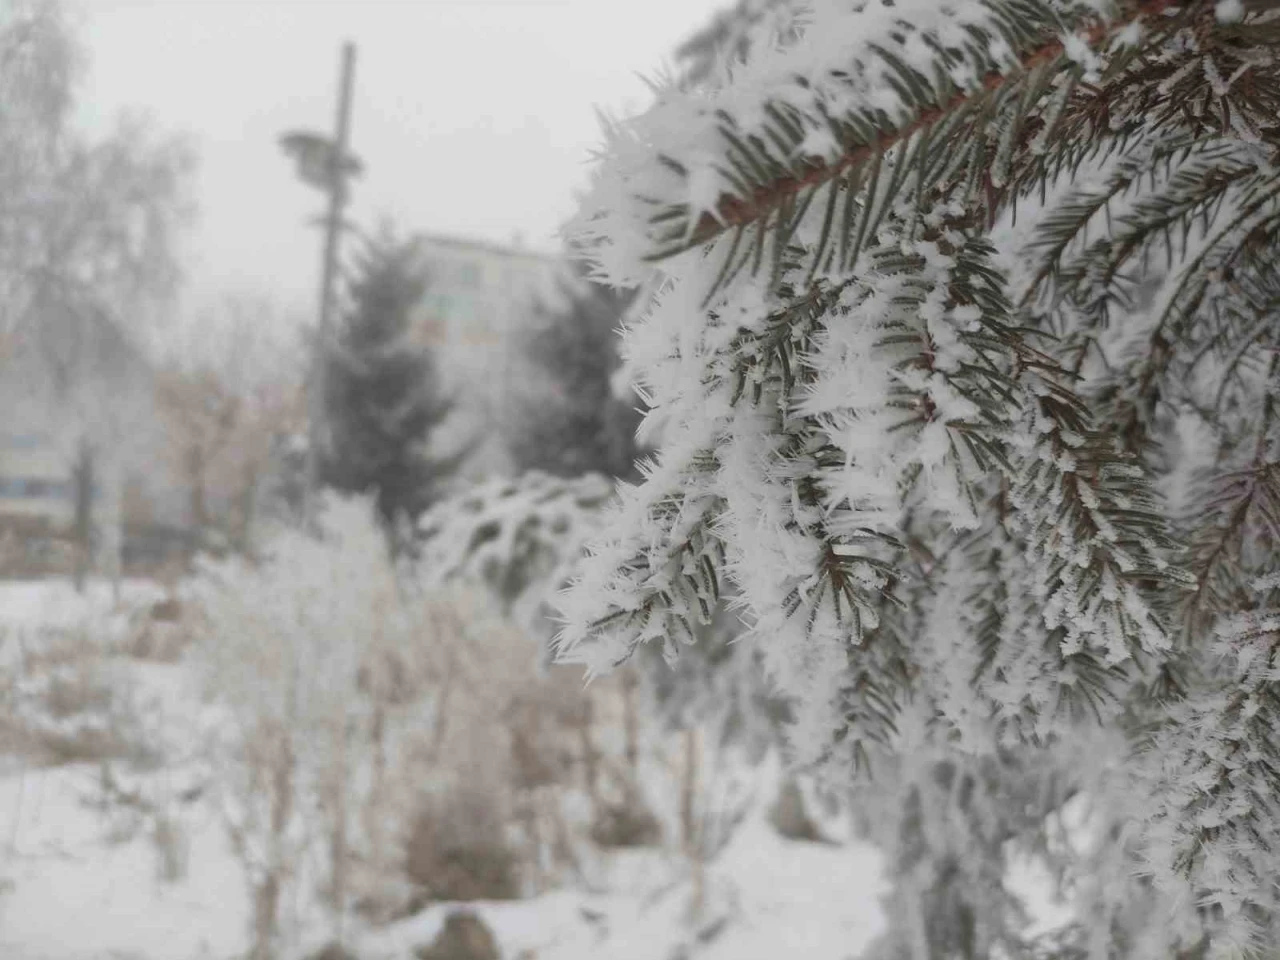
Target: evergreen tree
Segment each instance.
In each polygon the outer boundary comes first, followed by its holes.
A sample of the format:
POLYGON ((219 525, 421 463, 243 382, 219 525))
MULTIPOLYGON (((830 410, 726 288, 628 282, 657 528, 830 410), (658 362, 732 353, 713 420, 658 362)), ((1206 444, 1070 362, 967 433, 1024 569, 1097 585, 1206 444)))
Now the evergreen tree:
POLYGON ((428 283, 414 245, 386 232, 369 242, 356 268, 350 291, 351 307, 332 346, 326 351, 325 396, 328 439, 321 464, 324 484, 344 493, 374 494, 379 515, 392 533, 414 520, 436 499, 462 456, 440 457, 429 450, 430 439, 452 409, 452 401, 444 396, 430 350, 413 341, 411 325, 428 283))
POLYGON ((561 280, 559 303, 538 303, 532 325, 522 337, 521 350, 529 368, 529 387, 520 404, 508 414, 508 446, 518 471, 538 470, 565 478, 594 472, 615 477, 633 476, 638 452, 634 435, 640 419, 634 402, 619 397, 613 383, 620 367, 618 327, 635 294, 615 291, 593 282, 579 273, 561 280))
POLYGON ((843 779, 869 768, 901 772, 909 828, 896 858, 902 903, 919 936, 884 949, 918 960, 995 955, 1053 957, 1262 956, 1280 934, 1280 687, 1274 661, 1280 642, 1280 188, 1274 165, 1280 146, 1280 4, 1270 0, 862 0, 794 0, 794 18, 758 20, 725 68, 663 90, 648 113, 616 126, 575 228, 603 278, 622 287, 648 283, 659 295, 627 332, 625 348, 663 439, 639 486, 625 487, 563 603, 562 657, 603 673, 648 641, 693 642, 727 584, 737 590, 753 643, 790 706, 793 757, 843 779), (1009 839, 1033 846, 1067 795, 1092 799, 1101 844, 1059 853, 1080 919, 1052 937, 1021 943, 1010 903, 981 894, 1009 839), (1082 739, 1096 744, 1094 776, 1078 758, 1031 803, 1039 759, 1082 739), (914 871, 921 837, 933 851, 927 876, 914 871), (951 850, 973 871, 938 872, 951 850), (931 770, 901 765, 913 757, 935 757, 931 770))

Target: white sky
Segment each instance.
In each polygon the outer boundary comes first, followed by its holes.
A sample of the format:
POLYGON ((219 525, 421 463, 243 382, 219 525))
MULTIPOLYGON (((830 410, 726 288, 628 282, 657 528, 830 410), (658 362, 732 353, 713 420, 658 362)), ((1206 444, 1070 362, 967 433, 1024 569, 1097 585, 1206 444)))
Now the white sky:
POLYGON ((323 211, 323 196, 299 182, 277 143, 280 133, 297 128, 333 130, 340 45, 347 38, 358 45, 351 144, 367 168, 357 186, 351 214, 364 226, 389 213, 404 230, 424 230, 508 242, 519 231, 529 247, 556 249, 555 229, 573 211, 573 192, 585 183, 587 155, 600 141, 594 105, 616 110, 641 107, 648 93, 639 75, 652 76, 679 42, 729 0, 80 0, 91 63, 83 94, 86 124, 94 125, 123 108, 141 108, 162 130, 191 134, 200 156, 197 190, 200 213, 188 258, 188 306, 199 307, 234 292, 267 292, 284 307, 314 310, 321 234, 306 223, 323 211))

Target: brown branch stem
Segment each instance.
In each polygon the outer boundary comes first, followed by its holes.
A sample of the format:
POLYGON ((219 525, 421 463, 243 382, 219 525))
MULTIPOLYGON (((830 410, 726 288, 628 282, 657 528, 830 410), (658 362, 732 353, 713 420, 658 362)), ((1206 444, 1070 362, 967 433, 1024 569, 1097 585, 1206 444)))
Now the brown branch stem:
MULTIPOLYGON (((1063 41, 1054 39, 1029 52, 1021 58, 1017 72, 993 72, 988 74, 977 89, 956 94, 945 103, 924 111, 911 122, 896 130, 882 134, 872 142, 858 144, 833 163, 812 165, 808 172, 799 176, 782 177, 755 191, 749 200, 730 194, 723 195, 716 204, 717 213, 703 212, 692 234, 691 245, 696 246, 706 242, 730 228, 746 226, 765 216, 806 188, 814 187, 831 180, 877 153, 883 153, 976 99, 999 89, 1015 75, 1027 72, 1052 61, 1064 53, 1063 41)), ((1119 29, 1145 17, 1156 16, 1177 5, 1177 0, 1141 0, 1125 15, 1106 22, 1096 22, 1085 32, 1089 46, 1096 46, 1119 29)))

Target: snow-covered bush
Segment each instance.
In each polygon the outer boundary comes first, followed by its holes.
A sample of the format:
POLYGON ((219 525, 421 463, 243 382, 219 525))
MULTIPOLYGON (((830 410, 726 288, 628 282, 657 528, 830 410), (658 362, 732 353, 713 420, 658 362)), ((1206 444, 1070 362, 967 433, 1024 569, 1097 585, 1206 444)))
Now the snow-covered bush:
MULTIPOLYGON (((699 779, 699 768, 719 763, 723 752, 745 745, 748 762, 757 763, 776 742, 782 705, 771 697, 756 649, 732 643, 740 628, 737 616, 721 603, 710 625, 696 627, 700 642, 679 659, 641 656, 633 669, 583 691, 566 687, 560 701, 560 721, 542 725, 549 746, 571 734, 577 739, 593 813, 587 835, 600 848, 647 846, 691 832, 690 816, 671 806, 667 831, 653 808, 665 804, 645 787, 641 753, 653 762, 678 733, 687 738, 696 727, 707 733, 691 767, 681 751, 684 783, 672 785, 682 795, 693 791, 698 821, 719 816, 699 779)), ((555 596, 580 570, 588 537, 599 528, 615 484, 597 474, 565 479, 533 471, 516 478, 487 483, 437 506, 421 521, 421 575, 428 584, 480 582, 539 640, 548 637, 555 596)), ((555 669, 538 689, 563 679, 555 669)))
MULTIPOLYGON (((615 493, 615 483, 598 474, 564 479, 533 470, 519 477, 487 483, 443 503, 423 517, 418 530, 423 543, 420 573, 428 585, 468 582, 485 584, 521 626, 541 639, 555 626, 555 595, 573 580, 587 558, 587 542, 600 528, 615 493)), ((761 750, 769 739, 767 716, 779 706, 770 702, 754 651, 731 646, 740 626, 738 618, 722 604, 713 611, 712 623, 697 631, 702 643, 680 662, 668 656, 665 670, 659 662, 642 661, 649 692, 670 729, 709 721, 730 738, 747 738, 761 750)))
POLYGON ((400 629, 396 575, 368 505, 359 501, 326 503, 319 538, 285 528, 269 541, 259 564, 237 558, 205 564, 191 594, 203 613, 196 657, 210 696, 226 718, 213 729, 217 777, 231 834, 254 888, 254 955, 265 957, 275 950, 286 891, 299 877, 312 832, 319 826, 331 849, 327 880, 342 891, 359 756, 355 739, 367 726, 371 706, 358 687, 362 668, 383 643, 394 643, 400 629))
POLYGON ((614 484, 601 474, 588 474, 572 479, 533 470, 514 479, 502 479, 484 483, 441 503, 422 517, 418 526, 422 554, 418 568, 428 584, 444 584, 461 580, 486 585, 518 624, 538 637, 550 632, 548 617, 550 598, 568 579, 581 554, 587 538, 598 528, 603 506, 614 496, 614 484))
POLYGON ((126 660, 111 655, 111 649, 85 629, 0 632, 0 639, 25 652, 3 670, 4 688, 0 703, 0 735, 9 751, 41 763, 121 761, 136 765, 155 765, 164 754, 162 739, 148 721, 140 692, 126 660))
MULTIPOLYGON (((418 527, 421 540, 419 571, 424 582, 434 585, 480 583, 526 632, 530 651, 544 660, 554 625, 549 616, 554 593, 568 582, 581 559, 584 541, 598 526, 603 507, 614 494, 613 482, 596 473, 570 479, 532 470, 516 478, 485 483, 439 505, 423 517, 418 527)), ((541 816, 534 808, 543 804, 536 796, 537 784, 569 786, 575 759, 582 763, 582 782, 593 808, 587 834, 598 845, 609 846, 618 835, 653 843, 660 832, 638 789, 636 770, 628 769, 616 797, 601 794, 621 778, 601 778, 600 711, 593 701, 620 693, 624 699, 628 765, 635 766, 635 700, 632 689, 583 691, 580 684, 556 670, 541 675, 513 707, 517 772, 533 791, 524 815, 533 830, 541 816), (623 823, 643 825, 641 829, 617 829, 623 823)))
POLYGON ((405 870, 410 880, 436 900, 455 901, 513 899, 521 894, 523 866, 518 852, 509 835, 511 813, 504 803, 500 784, 472 778, 423 799, 405 842, 405 870))
MULTIPOLYGON (((605 508, 615 494, 613 482, 597 474, 565 479, 533 470, 519 477, 485 484, 437 506, 420 521, 422 578, 429 584, 481 582, 529 633, 540 640, 549 637, 555 593, 568 583, 583 563, 586 539, 599 528, 605 508)), ((771 705, 754 650, 731 646, 738 618, 722 609, 713 627, 702 631, 704 643, 680 662, 644 661, 637 673, 622 675, 615 684, 597 684, 584 693, 566 690, 564 704, 575 703, 590 716, 571 709, 563 719, 566 733, 582 723, 605 728, 611 718, 622 728, 622 743, 612 745, 626 762, 621 776, 596 777, 597 760, 587 760, 589 787, 596 813, 590 834, 597 843, 608 846, 656 842, 662 832, 640 789, 638 763, 639 711, 660 715, 657 737, 700 724, 714 728, 713 741, 750 741, 757 759, 772 741, 771 705), (593 708, 585 702, 588 696, 600 702, 593 708)), ((608 729, 592 732, 584 727, 582 734, 602 741, 583 744, 587 754, 608 753, 608 729)))
MULTIPOLYGON (((487 590, 458 581, 443 585, 403 578, 368 501, 333 499, 320 511, 318 536, 287 527, 266 540, 257 561, 236 558, 205 565, 191 593, 200 627, 195 659, 222 720, 211 726, 228 821, 256 888, 260 942, 271 942, 270 923, 279 918, 286 885, 319 886, 339 922, 350 908, 377 918, 394 913, 414 896, 414 888, 432 872, 422 865, 472 857, 505 864, 499 885, 506 894, 523 891, 528 855, 516 840, 514 805, 520 782, 517 746, 543 751, 547 745, 530 742, 521 707, 538 683, 538 646, 511 624, 487 590), (309 875, 301 871, 318 856, 327 865, 309 875)), ((462 896, 465 885, 448 886, 438 873, 425 888, 430 896, 462 896)), ((472 884, 473 895, 495 895, 472 884)))

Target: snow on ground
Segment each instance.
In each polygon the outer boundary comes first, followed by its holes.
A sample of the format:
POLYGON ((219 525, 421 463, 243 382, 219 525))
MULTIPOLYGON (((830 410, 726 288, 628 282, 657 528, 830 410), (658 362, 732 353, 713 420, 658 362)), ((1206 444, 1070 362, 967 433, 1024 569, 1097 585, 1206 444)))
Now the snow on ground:
MULTIPOLYGON (((747 820, 709 872, 704 922, 692 926, 686 921, 692 889, 688 879, 651 889, 647 895, 558 893, 516 903, 440 904, 409 920, 367 937, 360 947, 369 960, 404 960, 414 947, 431 942, 452 909, 474 909, 492 928, 505 957, 518 958, 527 951, 540 960, 668 960, 687 951, 701 960, 775 960, 790 953, 811 960, 847 960, 857 956, 884 927, 878 899, 882 893, 880 856, 871 846, 856 843, 840 847, 785 841, 768 825, 762 808, 747 820)), ((625 890, 627 873, 650 874, 650 856, 621 853, 612 872, 625 890)))
POLYGON ((120 585, 119 605, 111 581, 96 579, 86 582, 84 593, 78 593, 70 582, 64 578, 26 581, 0 581, 0 626, 53 629, 92 625, 98 627, 111 622, 120 612, 163 599, 166 594, 162 587, 150 580, 123 580, 120 585))
MULTIPOLYGON (((223 822, 206 794, 189 791, 199 772, 172 766, 151 774, 117 774, 123 790, 144 786, 148 797, 159 797, 185 839, 186 874, 177 880, 163 880, 154 817, 102 808, 101 768, 87 763, 0 775, 0 957, 4 960, 232 960, 245 950, 249 915, 244 872, 231 851, 223 822)), ((687 921, 693 888, 687 861, 671 851, 632 851, 603 855, 600 892, 562 891, 519 902, 470 904, 493 928, 506 960, 677 960, 773 960, 789 954, 812 960, 853 960, 884 928, 879 899, 884 893, 879 855, 871 846, 841 836, 842 845, 807 844, 784 839, 768 824, 767 811, 782 777, 776 761, 747 774, 734 762, 725 774, 726 799, 748 780, 749 814, 707 871, 704 913, 696 925, 687 921)), ((0 583, 0 641, 86 627, 95 638, 127 624, 128 612, 165 596, 159 586, 127 582, 118 606, 108 584, 95 584, 81 597, 65 583, 0 583)), ((132 706, 161 737, 165 756, 180 757, 196 742, 207 711, 201 708, 189 667, 107 656, 104 663, 126 671, 132 706)), ((455 905, 437 904, 412 919, 362 934, 357 943, 361 957, 371 960, 409 960, 414 948, 430 943, 455 905)), ((1031 863, 1013 869, 1008 881, 1028 896, 1040 929, 1065 917, 1047 895, 1047 877, 1031 863)), ((328 932, 319 928, 304 940, 318 946, 328 932)), ((655 789, 669 771, 653 770, 655 789)))
MULTIPOLYGON (((79 765, 32 771, 0 779, 0 876, 6 883, 0 898, 0 957, 11 960, 229 960, 243 950, 248 917, 244 877, 214 813, 200 802, 173 806, 190 843, 188 876, 175 883, 162 882, 149 824, 130 824, 127 817, 106 815, 93 804, 101 791, 98 767, 79 765)), ((762 803, 709 871, 706 917, 701 929, 685 923, 691 888, 680 857, 655 851, 621 852, 611 857, 610 894, 561 892, 512 903, 471 904, 493 928, 507 959, 530 949, 538 960, 667 960, 706 931, 695 955, 706 960, 774 960, 786 949, 815 960, 844 960, 854 956, 881 930, 879 856, 866 845, 823 846, 785 841, 768 826, 762 803)), ((409 920, 366 935, 358 947, 369 960, 408 960, 414 948, 431 941, 454 905, 440 904, 409 920)))
POLYGON ((0 581, 0 667, 11 666, 18 662, 42 636, 81 634, 98 643, 106 644, 126 637, 132 628, 131 619, 137 611, 165 598, 165 590, 151 580, 126 580, 121 582, 118 598, 112 583, 104 580, 90 580, 79 594, 68 580, 51 579, 39 581, 0 581))
MULTIPOLYGON (((432 942, 450 911, 463 907, 477 911, 493 930, 506 958, 533 957, 537 960, 671 960, 682 955, 703 960, 772 960, 790 954, 812 960, 853 960, 884 927, 877 899, 884 893, 879 853, 863 843, 834 846, 800 843, 780 838, 767 823, 762 806, 746 821, 709 872, 704 922, 694 927, 685 922, 692 892, 686 869, 672 854, 635 852, 615 855, 610 877, 620 890, 610 893, 557 892, 513 903, 438 904, 409 920, 366 934, 356 945, 367 960, 409 960, 414 948, 432 942), (659 883, 662 873, 679 881, 659 883)), ((10 960, 229 960, 243 950, 248 918, 243 876, 214 814, 197 803, 178 812, 190 841, 188 877, 174 884, 160 880, 156 848, 145 829, 130 837, 90 804, 98 788, 94 766, 45 769, 0 779, 0 842, 6 846, 0 870, 8 888, 0 897, 0 956, 10 960)), ((1043 883, 1028 869, 1018 871, 1018 885, 1043 883)), ((1036 897, 1036 911, 1051 904, 1043 895, 1036 897)))
POLYGON ((196 809, 177 813, 188 836, 190 873, 181 883, 167 884, 160 879, 158 854, 145 822, 131 838, 119 818, 107 818, 91 804, 98 789, 98 769, 82 765, 31 771, 0 780, 0 864, 7 889, 0 897, 0 957, 16 960, 228 960, 242 950, 248 921, 243 873, 232 856, 221 824, 206 811, 196 809))

